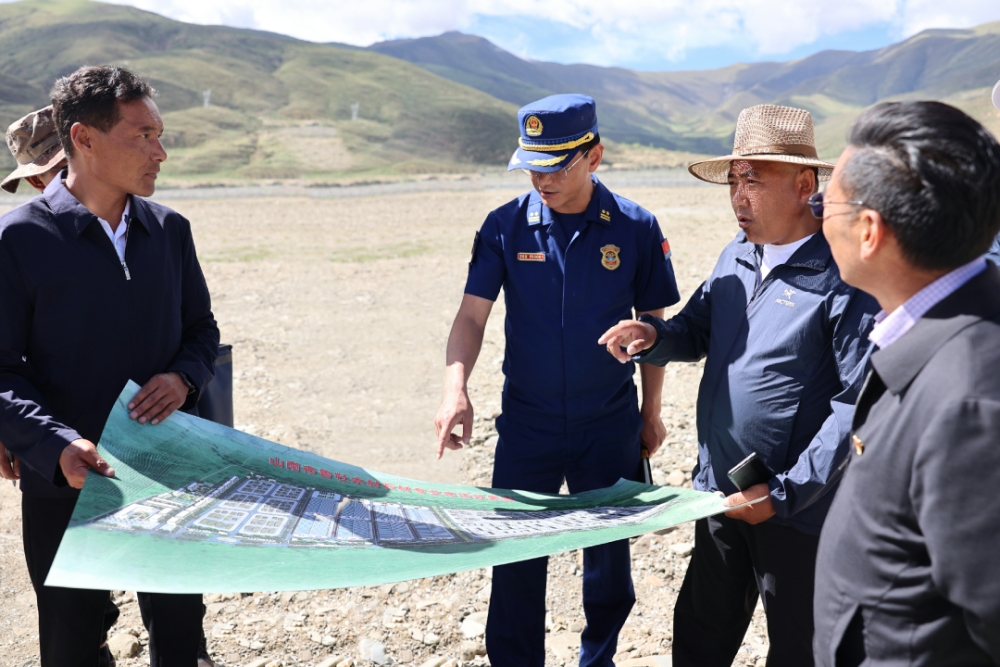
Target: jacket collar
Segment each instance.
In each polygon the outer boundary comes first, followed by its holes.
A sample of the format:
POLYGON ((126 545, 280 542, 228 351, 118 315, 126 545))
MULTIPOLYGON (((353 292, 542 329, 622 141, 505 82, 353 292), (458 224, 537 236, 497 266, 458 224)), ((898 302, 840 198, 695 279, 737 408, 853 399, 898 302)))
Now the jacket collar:
POLYGON ((992 318, 1000 314, 1000 270, 991 263, 986 269, 935 306, 916 322, 911 329, 897 341, 885 349, 874 352, 871 357, 872 365, 890 392, 897 395, 906 389, 940 348, 966 328, 982 320, 992 318))
MULTIPOLYGON (((66 187, 64 181, 67 172, 64 168, 49 184, 42 195, 59 224, 63 225, 73 233, 74 238, 79 238, 90 224, 98 219, 96 215, 79 202, 76 198, 66 187)), ((138 219, 148 233, 151 228, 148 209, 145 202, 141 197, 131 196, 130 219, 138 219)))
MULTIPOLYGON (((803 268, 818 271, 824 271, 832 260, 832 254, 821 228, 804 244, 793 253, 786 265, 795 268, 803 268)), ((758 246, 750 242, 747 238, 745 232, 741 230, 737 237, 737 243, 743 244, 747 247, 740 252, 739 256, 748 259, 754 267, 758 264, 756 254, 758 246)))
MULTIPOLYGON (((592 173, 591 178, 594 185, 594 191, 585 214, 585 222, 596 222, 610 228, 613 220, 618 211, 613 195, 592 173)), ((528 226, 550 225, 554 222, 553 211, 544 205, 537 191, 533 190, 529 195, 527 210, 528 226)))

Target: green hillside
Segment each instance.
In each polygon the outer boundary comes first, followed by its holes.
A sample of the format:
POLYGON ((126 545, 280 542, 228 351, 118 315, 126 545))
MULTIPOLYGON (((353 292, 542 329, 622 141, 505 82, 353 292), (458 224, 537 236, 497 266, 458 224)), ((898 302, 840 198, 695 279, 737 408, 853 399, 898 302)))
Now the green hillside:
POLYGON ((985 96, 1000 74, 1000 21, 968 30, 928 30, 898 44, 869 52, 827 51, 786 63, 738 64, 715 70, 675 72, 644 72, 587 65, 570 65, 522 60, 479 37, 453 32, 434 37, 383 42, 368 49, 410 61, 438 74, 521 106, 550 93, 587 92, 597 100, 604 134, 617 140, 677 150, 729 152, 736 118, 744 107, 762 103, 786 104, 810 109, 816 121, 818 142, 823 153, 832 157, 840 152, 847 127, 865 107, 887 99, 941 99, 960 105, 997 131, 1000 118, 985 96))
MULTIPOLYGON (((597 98, 608 163, 636 167, 678 165, 702 155, 729 152, 737 114, 748 105, 769 102, 805 107, 815 115, 820 154, 831 159, 840 153, 848 126, 864 108, 885 99, 940 99, 958 105, 1000 134, 1000 113, 989 104, 988 91, 1000 73, 1000 22, 968 30, 930 30, 887 48, 868 52, 826 51, 793 62, 740 64, 709 71, 653 72, 522 60, 479 37, 453 32, 434 37, 384 42, 365 49, 339 44, 318 44, 260 31, 186 24, 129 7, 78 0, 30 0, 0 5, 0 122, 5 126, 28 111, 46 105, 53 80, 85 64, 123 64, 143 74, 156 86, 167 129, 164 140, 170 154, 163 171, 164 185, 294 179, 317 182, 502 168, 515 144, 515 108, 535 99, 558 92, 585 92, 597 98), (359 104, 358 118, 352 121, 352 104, 359 104), (202 98, 205 90, 211 90, 209 107, 202 98)), ((0 171, 13 168, 13 159, 0 150, 0 171)))
MULTIPOLYGON (((129 7, 76 0, 34 0, 0 5, 0 120, 4 127, 22 114, 46 104, 52 81, 84 64, 121 64, 144 74, 160 92, 159 103, 167 128, 165 139, 170 155, 162 173, 167 181, 307 178, 318 181, 348 176, 464 171, 473 165, 504 163, 509 155, 513 105, 395 58, 369 52, 310 43, 270 33, 181 23, 129 7), (351 103, 359 103, 358 121, 351 121, 351 103), (203 90, 211 90, 210 107, 203 106, 203 90)), ((14 164, 5 153, 4 169, 14 164)))

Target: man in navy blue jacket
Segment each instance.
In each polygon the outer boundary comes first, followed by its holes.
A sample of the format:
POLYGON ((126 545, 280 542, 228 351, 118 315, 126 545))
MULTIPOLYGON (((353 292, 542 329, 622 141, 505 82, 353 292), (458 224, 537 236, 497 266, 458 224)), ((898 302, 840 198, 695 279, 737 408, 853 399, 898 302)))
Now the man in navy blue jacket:
MULTIPOLYGON (((175 212, 141 198, 153 193, 157 172, 166 155, 159 140, 163 127, 149 84, 129 72, 115 67, 83 68, 56 83, 53 100, 58 133, 69 162, 68 170, 54 178, 42 195, 0 217, 0 441, 21 460, 23 533, 26 561, 38 602, 42 665, 95 665, 107 592, 43 586, 89 468, 114 475, 95 447, 117 395, 130 378, 143 386, 130 404, 131 418, 155 426, 178 408, 193 412, 200 394, 212 377, 219 336, 203 274, 197 261, 188 221, 175 212)), ((196 665, 202 611, 200 595, 140 594, 140 605, 150 636, 151 665, 196 665)))
POLYGON ((706 181, 730 184, 732 204, 742 231, 724 250, 713 273, 677 316, 667 321, 648 317, 614 326, 600 340, 617 359, 664 365, 670 361, 707 360, 696 407, 700 459, 693 473, 696 490, 725 492, 731 505, 763 497, 757 504, 696 523, 695 549, 675 608, 673 658, 676 667, 729 667, 738 651, 759 595, 763 596, 770 640, 768 666, 804 667, 812 664, 812 591, 818 536, 834 493, 838 465, 846 458, 854 402, 860 390, 869 349, 866 336, 878 308, 872 298, 843 283, 809 203, 819 179, 828 177, 833 166, 816 159, 810 115, 802 110, 766 105, 746 109, 739 118, 734 155, 691 165, 691 172, 706 181), (740 490, 727 477, 728 470, 754 452, 771 472, 769 479, 740 490))

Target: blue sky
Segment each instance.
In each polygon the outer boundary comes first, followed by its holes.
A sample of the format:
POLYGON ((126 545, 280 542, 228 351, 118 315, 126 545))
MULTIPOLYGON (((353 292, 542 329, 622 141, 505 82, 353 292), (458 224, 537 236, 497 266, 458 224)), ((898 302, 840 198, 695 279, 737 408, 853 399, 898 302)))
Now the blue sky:
POLYGON ((566 63, 580 62, 653 71, 716 68, 739 62, 795 59, 826 49, 866 50, 883 47, 929 28, 965 28, 1000 19, 999 0, 760 0, 486 0, 284 0, 279 3, 272 0, 114 0, 188 22, 255 28, 320 42, 334 41, 364 46, 380 40, 435 35, 452 29, 480 35, 520 57, 566 63))

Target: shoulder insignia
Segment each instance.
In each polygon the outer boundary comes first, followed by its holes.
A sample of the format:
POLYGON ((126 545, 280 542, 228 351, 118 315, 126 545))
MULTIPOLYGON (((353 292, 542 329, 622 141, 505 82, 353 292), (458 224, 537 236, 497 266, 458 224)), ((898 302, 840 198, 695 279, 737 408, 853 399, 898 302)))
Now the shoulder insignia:
POLYGON ((601 263, 607 270, 616 270, 620 265, 620 248, 612 244, 608 244, 600 248, 601 256, 601 263))

